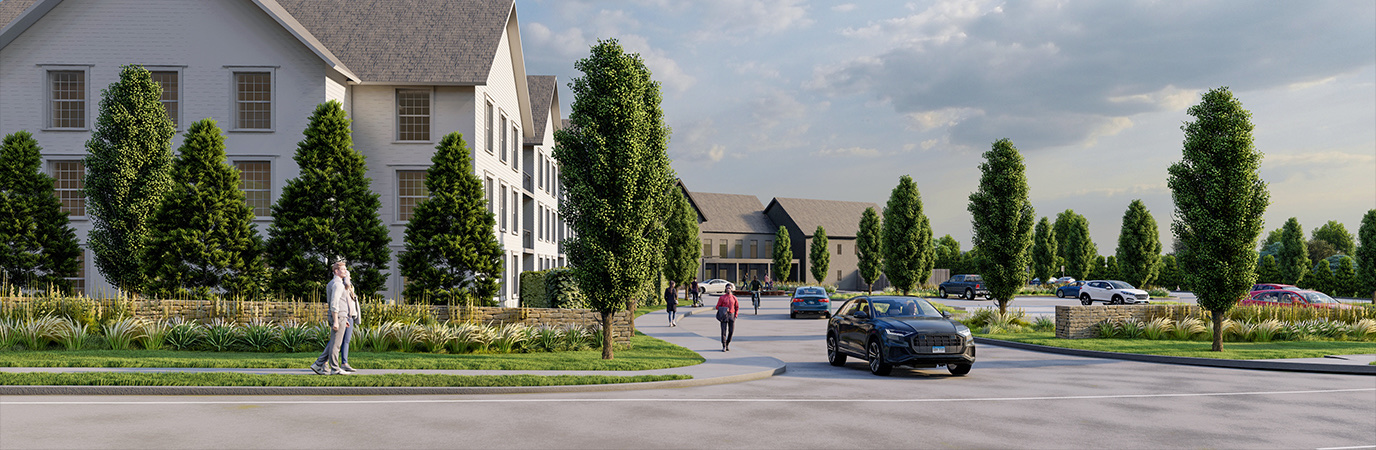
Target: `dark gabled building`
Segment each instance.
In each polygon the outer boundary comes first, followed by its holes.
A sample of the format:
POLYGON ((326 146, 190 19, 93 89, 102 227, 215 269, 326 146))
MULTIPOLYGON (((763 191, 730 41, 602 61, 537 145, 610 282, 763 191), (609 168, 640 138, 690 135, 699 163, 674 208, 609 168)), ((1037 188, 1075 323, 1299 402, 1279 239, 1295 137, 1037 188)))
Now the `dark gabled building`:
MULTIPOLYGON (((859 222, 865 209, 872 207, 882 214, 882 209, 874 203, 775 197, 761 213, 788 230, 793 253, 797 257, 805 279, 814 280, 811 273, 809 257, 815 231, 819 225, 825 230, 828 240, 829 261, 827 273, 821 283, 836 285, 839 289, 862 290, 867 287, 858 272, 858 259, 856 251, 856 238, 859 228, 859 222)), ((873 289, 882 289, 888 285, 887 280, 882 277, 875 284, 873 289)))

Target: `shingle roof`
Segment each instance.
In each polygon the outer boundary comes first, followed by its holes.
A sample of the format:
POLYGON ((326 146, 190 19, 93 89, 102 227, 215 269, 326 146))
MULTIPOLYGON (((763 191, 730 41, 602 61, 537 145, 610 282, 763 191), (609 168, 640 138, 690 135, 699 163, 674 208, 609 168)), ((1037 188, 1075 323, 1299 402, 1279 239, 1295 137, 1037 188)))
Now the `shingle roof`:
POLYGON ((543 145, 543 139, 548 120, 561 120, 557 117, 550 118, 551 106, 557 84, 556 76, 532 75, 526 77, 530 95, 531 110, 534 116, 534 139, 525 140, 525 145, 543 145))
POLYGON ((364 82, 485 84, 515 0, 277 0, 280 4, 364 82))
POLYGON ((3 28, 19 16, 25 10, 38 0, 4 0, 0 2, 0 28, 3 28))
POLYGON ((765 211, 779 207, 797 224, 804 235, 811 236, 819 225, 823 227, 829 237, 855 237, 858 233, 860 219, 866 208, 873 207, 882 215, 882 208, 874 203, 808 199, 784 198, 775 197, 765 211))
POLYGON ((756 196, 748 195, 692 192, 692 197, 700 211, 707 220, 699 225, 701 232, 758 233, 774 234, 777 228, 769 218, 763 214, 762 204, 756 196))

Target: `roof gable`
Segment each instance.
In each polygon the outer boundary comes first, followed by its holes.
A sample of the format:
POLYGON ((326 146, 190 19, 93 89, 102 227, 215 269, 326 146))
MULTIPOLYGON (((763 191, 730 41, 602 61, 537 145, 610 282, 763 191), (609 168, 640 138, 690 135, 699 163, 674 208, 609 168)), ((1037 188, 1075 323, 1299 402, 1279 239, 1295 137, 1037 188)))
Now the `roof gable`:
POLYGON ((534 125, 532 134, 533 138, 525 140, 525 145, 544 145, 543 139, 545 134, 547 124, 554 124, 557 130, 559 122, 557 99, 557 81, 555 76, 537 75, 526 76, 530 95, 530 104, 534 125))
POLYGON ((829 237, 855 237, 858 233, 861 216, 866 208, 873 207, 882 215, 882 209, 874 203, 808 199, 784 198, 774 198, 764 211, 767 213, 775 208, 779 208, 799 226, 801 232, 806 236, 812 236, 818 226, 822 226, 829 237))
POLYGON ((749 233, 772 234, 778 229, 763 212, 762 204, 757 197, 750 195, 693 192, 691 196, 695 205, 706 220, 698 225, 701 232, 749 233))

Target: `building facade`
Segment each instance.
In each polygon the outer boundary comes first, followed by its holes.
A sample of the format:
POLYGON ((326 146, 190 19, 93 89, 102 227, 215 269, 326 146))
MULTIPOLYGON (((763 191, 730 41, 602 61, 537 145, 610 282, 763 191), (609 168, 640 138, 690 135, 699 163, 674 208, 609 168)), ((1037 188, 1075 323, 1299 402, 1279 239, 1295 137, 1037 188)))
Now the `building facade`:
MULTIPOLYGON (((91 225, 81 192, 86 141, 90 138, 102 88, 118 80, 121 65, 136 64, 146 67, 163 88, 163 102, 178 131, 171 144, 176 149, 189 122, 213 117, 225 131, 228 159, 241 173, 241 187, 257 215, 257 231, 263 235, 271 221, 270 210, 287 181, 299 175, 293 156, 315 106, 332 99, 340 102, 353 120, 353 147, 365 156, 372 190, 381 196, 380 216, 390 231, 392 256, 385 296, 399 297, 403 281, 396 264, 413 206, 425 199, 424 177, 440 137, 458 130, 471 148, 475 174, 483 181, 489 207, 496 216, 495 234, 506 252, 500 302, 510 306, 519 305, 519 272, 565 265, 558 242, 567 232, 558 215, 558 164, 549 158, 554 130, 562 126, 555 79, 526 75, 516 10, 513 0, 455 0, 372 2, 337 0, 5 0, 0 2, 0 133, 30 130, 43 148, 45 170, 57 179, 56 186, 84 248, 91 225)), ((94 269, 87 249, 76 285, 90 296, 114 290, 94 269)))

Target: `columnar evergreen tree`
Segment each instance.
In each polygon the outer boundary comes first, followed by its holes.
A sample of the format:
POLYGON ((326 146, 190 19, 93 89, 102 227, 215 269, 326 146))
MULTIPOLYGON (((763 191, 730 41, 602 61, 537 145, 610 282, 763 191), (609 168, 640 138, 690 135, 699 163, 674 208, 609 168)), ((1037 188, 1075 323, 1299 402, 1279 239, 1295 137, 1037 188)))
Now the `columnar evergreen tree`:
POLYGON ((1355 263, 1358 274, 1358 280, 1360 296, 1372 295, 1372 302, 1376 304, 1376 208, 1367 211, 1362 220, 1358 232, 1360 240, 1360 246, 1355 249, 1355 263))
POLYGON ((1334 285, 1335 278, 1329 262, 1325 260, 1319 260, 1298 284, 1301 288, 1314 290, 1326 293, 1332 294, 1334 285))
POLYGON ((789 233, 784 226, 779 226, 776 232, 775 243, 772 256, 775 278, 780 282, 788 280, 791 273, 793 256, 789 233))
POLYGON ((64 278, 76 276, 80 248, 67 214, 61 211, 61 202, 54 194, 54 179, 41 171, 42 160, 40 147, 28 131, 20 131, 5 136, 0 146, 0 272, 0 283, 37 290, 51 287, 64 291, 70 290, 70 283, 64 278))
POLYGON ((1340 253, 1335 246, 1328 242, 1320 239, 1310 239, 1305 246, 1309 256, 1309 261, 1315 261, 1327 259, 1340 253))
POLYGON ((1090 237, 1088 221, 1085 217, 1069 209, 1058 214, 1053 228, 1059 241, 1058 248, 1061 265, 1065 265, 1065 274, 1076 279, 1086 279, 1094 262, 1094 258, 1098 255, 1097 248, 1090 237))
POLYGON ((1203 93, 1202 102, 1191 107, 1187 113, 1197 119, 1182 126, 1185 135, 1182 160, 1169 168, 1169 186, 1173 192, 1175 211, 1172 230, 1179 246, 1177 256, 1185 282, 1197 296, 1199 305, 1211 313, 1213 325, 1213 351, 1222 351, 1222 323, 1225 313, 1247 294, 1255 279, 1256 247, 1258 237, 1262 230, 1262 216, 1269 203, 1269 192, 1257 172, 1263 155, 1253 147, 1251 116, 1225 87, 1203 93))
POLYGON ((882 247, 884 272, 890 282, 905 295, 929 278, 935 258, 935 252, 932 242, 932 232, 929 221, 924 212, 920 193, 913 179, 907 175, 900 177, 899 183, 892 191, 884 211, 881 229, 883 243, 882 247))
POLYGON ((1333 291, 1331 294, 1337 296, 1350 297, 1358 295, 1358 284, 1356 268, 1353 258, 1345 255, 1340 257, 1338 269, 1334 271, 1333 291))
POLYGON ((1333 246, 1336 253, 1346 255, 1353 255, 1355 251, 1355 243, 1353 235, 1347 231, 1345 227, 1342 223, 1330 220, 1322 226, 1313 230, 1311 235, 1312 239, 1325 241, 1333 246))
POLYGON ((440 140, 425 179, 425 187, 428 197, 417 204, 407 225, 404 240, 406 249, 398 257, 400 274, 407 279, 402 295, 409 302, 460 303, 478 300, 478 304, 489 304, 498 293, 505 261, 504 252, 493 231, 495 224, 494 214, 487 208, 482 181, 474 174, 469 148, 459 132, 451 132, 440 140))
POLYGON ((877 212, 873 207, 869 207, 862 214, 856 241, 856 248, 859 272, 867 288, 867 292, 872 293, 874 283, 879 279, 882 260, 882 242, 881 223, 877 212))
POLYGON ((1135 286, 1144 287, 1154 282, 1156 278, 1161 252, 1157 223, 1140 198, 1132 201, 1124 215, 1116 255, 1116 271, 1119 279, 1135 286))
POLYGON ((1284 283, 1289 284, 1298 283, 1306 274, 1312 263, 1302 229, 1297 219, 1293 216, 1284 224, 1281 242, 1283 247, 1278 255, 1278 261, 1284 283))
POLYGON ((1086 275, 1085 280, 1099 280, 1108 278, 1107 259, 1101 255, 1096 255, 1091 264, 1088 272, 1086 275))
POLYGON ((1042 217, 1036 226, 1032 254, 1032 260, 1033 276, 1039 279, 1044 283, 1048 283, 1056 277, 1052 276, 1057 272, 1057 239, 1050 221, 1047 217, 1042 217))
POLYGON ((960 248, 960 243, 948 234, 936 240, 935 257, 934 268, 940 268, 949 269, 952 275, 960 273, 962 269, 962 256, 960 248))
POLYGON ((816 281, 820 284, 824 283, 829 265, 829 260, 828 239, 825 230, 822 226, 818 226, 814 232, 809 255, 811 273, 816 281))
POLYGON ((330 265, 343 258, 348 264, 356 291, 362 295, 374 295, 383 288, 388 276, 386 271, 390 257, 388 230, 379 217, 380 196, 370 191, 371 181, 367 176, 364 156, 352 148, 350 120, 339 102, 332 100, 316 106, 294 158, 300 170, 300 176, 287 181, 277 202, 272 206, 273 220, 269 228, 266 247, 270 265, 274 270, 273 289, 292 297, 317 300, 323 297, 325 284, 331 279, 330 265))
POLYGON ((980 273, 988 287, 990 294, 999 304, 1000 312, 1006 312, 1008 305, 1028 279, 1025 271, 1030 262, 1030 249, 1033 239, 1033 228, 1036 220, 1035 211, 1028 198, 1028 188, 1023 158, 1009 139, 1001 139, 993 144, 992 149, 984 154, 985 162, 980 165, 982 173, 979 189, 971 194, 968 209, 972 216, 974 246, 983 254, 980 273))
POLYGON ((1279 244, 1281 241, 1284 229, 1278 228, 1277 229, 1271 230, 1262 241, 1259 248, 1264 250, 1274 244, 1279 244))
POLYGON ((1162 257, 1161 264, 1161 268, 1158 277, 1158 285, 1169 290, 1178 290, 1181 286, 1181 276, 1178 263, 1174 254, 1167 254, 1162 257))
POLYGON ((1274 255, 1265 255, 1260 258, 1256 271, 1258 283, 1281 283, 1282 275, 1274 255))
POLYGON ((626 302, 645 290, 658 275, 665 239, 663 215, 668 211, 668 193, 675 179, 666 152, 670 129, 664 124, 659 83, 652 80, 650 71, 639 54, 627 54, 616 40, 606 40, 592 47, 590 55, 574 64, 584 74, 569 85, 575 96, 569 120, 571 125, 555 132, 555 156, 561 165, 560 178, 567 192, 561 205, 567 222, 576 233, 564 243, 578 284, 590 305, 602 315, 604 334, 603 359, 613 359, 612 319, 615 312, 634 306, 626 302))
POLYGON ((1113 280, 1117 280, 1121 281, 1122 279, 1117 257, 1113 255, 1110 255, 1105 258, 1104 273, 1103 278, 1113 280))
POLYGON ((681 189, 674 187, 670 200, 671 211, 666 225, 667 239, 665 251, 665 274, 668 280, 675 282, 684 287, 696 274, 701 260, 702 246, 699 237, 699 227, 697 215, 681 189))
POLYGON ((84 162, 87 171, 84 184, 88 214, 93 220, 87 242, 95 257, 95 266, 115 287, 126 292, 136 292, 143 284, 143 266, 139 258, 144 254, 152 219, 172 183, 170 172, 172 159, 171 140, 175 130, 160 100, 162 89, 140 65, 123 65, 119 80, 103 90, 95 128, 86 145, 88 152, 84 162))
POLYGON ((205 298, 221 292, 234 297, 253 297, 264 288, 266 263, 262 254, 263 243, 253 224, 254 215, 239 187, 240 175, 238 170, 227 164, 223 134, 213 119, 203 119, 190 125, 172 167, 172 188, 165 196, 151 225, 145 253, 142 258, 147 283, 144 291, 150 295, 205 298))

